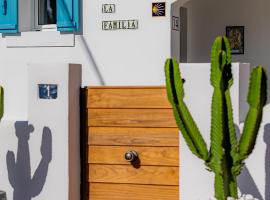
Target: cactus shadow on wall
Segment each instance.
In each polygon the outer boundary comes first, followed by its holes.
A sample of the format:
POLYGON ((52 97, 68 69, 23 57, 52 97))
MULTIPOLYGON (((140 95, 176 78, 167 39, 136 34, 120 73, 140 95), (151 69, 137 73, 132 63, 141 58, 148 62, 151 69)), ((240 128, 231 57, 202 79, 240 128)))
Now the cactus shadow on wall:
POLYGON ((264 136, 263 134, 265 144, 266 144, 265 162, 265 200, 270 200, 270 124, 266 124, 264 127, 264 136))
MULTIPOLYGON (((251 194, 255 197, 261 200, 263 200, 263 198, 258 188, 249 171, 246 166, 244 166, 241 173, 238 178, 238 186, 243 194, 251 194)), ((266 198, 265 200, 267 200, 266 198)))
MULTIPOLYGON (((246 166, 244 166, 244 167, 241 174, 239 175, 238 180, 238 185, 242 193, 248 194, 248 193, 261 200, 263 200, 262 194, 260 193, 256 184, 248 170, 246 166)), ((264 200, 270 200, 270 124, 265 124, 264 129, 263 138, 266 145, 265 160, 265 192, 264 196, 265 196, 264 200)), ((237 126, 237 135, 240 136, 239 130, 237 126)))
MULTIPOLYGON (((255 197, 261 200, 263 200, 263 198, 255 182, 246 166, 244 166, 241 173, 238 177, 238 186, 242 193, 245 194, 251 194, 255 197)), ((240 131, 238 126, 236 124, 235 127, 236 133, 238 140, 240 137, 240 131)))
POLYGON ((13 195, 13 200, 30 200, 34 197, 38 196, 41 192, 43 188, 46 181, 47 176, 50 163, 52 159, 52 136, 51 131, 48 127, 44 127, 43 129, 41 145, 40 149, 42 157, 39 164, 37 168, 33 174, 33 176, 31 172, 29 143, 28 142, 30 138, 30 134, 33 134, 35 128, 26 121, 19 121, 15 123, 16 136, 18 139, 18 143, 17 154, 16 159, 14 152, 10 151, 7 152, 6 159, 7 164, 8 174, 9 181, 14 190, 13 195))
POLYGON ((89 57, 87 57, 97 76, 101 85, 103 86, 106 85, 105 80, 98 66, 96 61, 90 48, 84 36, 82 35, 80 36, 82 47, 84 48, 85 52, 88 56, 89 57))

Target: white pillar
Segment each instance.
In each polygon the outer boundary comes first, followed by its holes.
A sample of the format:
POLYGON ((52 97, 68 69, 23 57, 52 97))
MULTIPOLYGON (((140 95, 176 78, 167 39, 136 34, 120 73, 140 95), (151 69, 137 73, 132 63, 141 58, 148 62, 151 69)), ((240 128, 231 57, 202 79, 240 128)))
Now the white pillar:
POLYGON ((73 64, 53 63, 49 64, 29 64, 28 73, 28 110, 29 122, 33 127, 33 133, 30 134, 29 146, 30 150, 31 166, 32 175, 36 171, 43 160, 45 160, 41 169, 40 176, 47 176, 38 179, 41 181, 45 178, 45 182, 41 192, 33 199, 38 200, 52 199, 71 200, 80 200, 80 142, 79 137, 80 133, 79 122, 79 110, 79 94, 81 82, 81 66, 73 64), (47 169, 47 175, 45 173, 47 169))

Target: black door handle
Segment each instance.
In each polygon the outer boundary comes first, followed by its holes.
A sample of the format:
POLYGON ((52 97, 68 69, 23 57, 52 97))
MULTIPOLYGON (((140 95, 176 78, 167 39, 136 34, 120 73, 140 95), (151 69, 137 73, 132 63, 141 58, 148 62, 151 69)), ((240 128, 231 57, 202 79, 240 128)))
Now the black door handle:
POLYGON ((137 152, 132 150, 127 152, 126 151, 124 158, 125 156, 125 160, 129 162, 133 162, 137 160, 138 158, 139 157, 137 152))

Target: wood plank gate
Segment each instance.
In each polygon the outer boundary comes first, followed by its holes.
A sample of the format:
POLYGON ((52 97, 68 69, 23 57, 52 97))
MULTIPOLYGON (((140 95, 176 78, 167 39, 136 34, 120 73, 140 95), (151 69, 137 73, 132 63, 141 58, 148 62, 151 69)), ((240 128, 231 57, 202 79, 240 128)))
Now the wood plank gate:
POLYGON ((171 107, 167 100, 165 87, 89 87, 86 92, 87 120, 86 126, 87 128, 87 157, 85 167, 87 173, 85 181, 89 184, 87 187, 88 191, 86 199, 97 200, 179 200, 179 142, 178 131, 173 116, 171 107), (125 154, 131 150, 137 152, 140 158, 133 162, 129 162, 125 160, 125 154))

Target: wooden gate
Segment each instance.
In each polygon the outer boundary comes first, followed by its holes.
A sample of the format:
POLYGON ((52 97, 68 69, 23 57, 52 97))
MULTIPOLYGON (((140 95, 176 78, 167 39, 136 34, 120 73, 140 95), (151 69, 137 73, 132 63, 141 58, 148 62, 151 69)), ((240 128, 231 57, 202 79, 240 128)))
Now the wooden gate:
POLYGON ((86 92, 87 104, 87 147, 86 180, 88 183, 88 194, 86 199, 97 200, 179 200, 179 142, 178 131, 173 117, 172 110, 167 100, 165 87, 89 87, 86 92), (140 158, 133 162, 129 162, 125 160, 125 153, 131 150, 137 152, 140 158))

